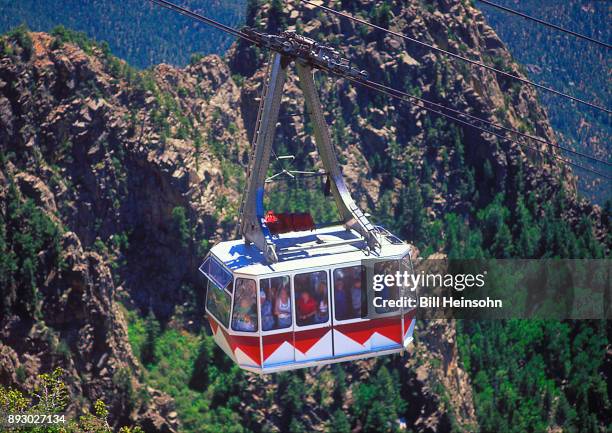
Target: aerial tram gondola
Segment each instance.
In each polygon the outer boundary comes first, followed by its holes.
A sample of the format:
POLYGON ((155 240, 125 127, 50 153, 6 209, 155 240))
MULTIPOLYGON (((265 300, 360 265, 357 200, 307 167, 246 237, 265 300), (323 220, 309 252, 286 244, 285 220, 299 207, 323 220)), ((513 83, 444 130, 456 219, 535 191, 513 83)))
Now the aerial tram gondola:
MULTIPOLYGON (((208 278, 206 310, 215 341, 240 368, 259 373, 276 372, 401 352, 411 343, 414 325, 414 311, 402 308, 376 308, 372 303, 371 279, 374 273, 411 271, 411 247, 381 227, 373 225, 352 199, 344 182, 323 114, 313 78, 313 68, 328 70, 344 76, 364 76, 365 72, 357 70, 335 50, 292 32, 270 35, 249 29, 242 31, 252 40, 272 50, 260 103, 247 176, 247 186, 242 199, 239 217, 240 239, 217 243, 210 251, 199 270, 208 278), (263 195, 287 69, 291 62, 295 63, 309 116, 313 123, 315 140, 340 217, 337 225, 316 226, 309 214, 277 214, 264 212, 263 195)), ((396 287, 384 287, 383 297, 397 297, 401 289, 396 287)))

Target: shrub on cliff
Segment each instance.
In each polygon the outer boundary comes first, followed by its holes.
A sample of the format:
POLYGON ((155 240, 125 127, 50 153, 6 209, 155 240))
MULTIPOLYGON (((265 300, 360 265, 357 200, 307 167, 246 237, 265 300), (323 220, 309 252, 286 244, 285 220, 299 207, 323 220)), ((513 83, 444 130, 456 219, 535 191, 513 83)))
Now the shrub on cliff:
MULTIPOLYGON (((27 426, 13 427, 6 425, 8 431, 15 432, 46 433, 83 433, 87 432, 106 433, 111 433, 113 430, 109 424, 107 419, 109 412, 103 400, 97 400, 94 405, 94 413, 87 413, 74 420, 69 420, 63 413, 71 401, 65 384, 62 380, 63 371, 58 368, 49 374, 45 373, 38 376, 37 385, 27 393, 11 388, 6 388, 0 385, 0 412, 3 416, 2 422, 8 421, 8 415, 33 415, 37 414, 56 415, 65 421, 54 424, 43 424, 35 427, 27 426)), ((140 427, 124 427, 120 428, 119 433, 144 433, 140 427)))
POLYGON ((39 312, 40 296, 39 287, 45 276, 40 274, 39 265, 41 261, 46 261, 60 269, 63 265, 61 250, 61 228, 30 199, 24 200, 21 193, 15 184, 10 182, 5 203, 5 212, 1 213, 0 226, 0 312, 7 313, 12 311, 34 318, 39 312))
POLYGON ((31 38, 29 34, 29 29, 23 24, 22 24, 7 33, 8 39, 14 42, 21 47, 22 51, 22 58, 25 60, 29 60, 31 56, 33 49, 33 43, 31 38))

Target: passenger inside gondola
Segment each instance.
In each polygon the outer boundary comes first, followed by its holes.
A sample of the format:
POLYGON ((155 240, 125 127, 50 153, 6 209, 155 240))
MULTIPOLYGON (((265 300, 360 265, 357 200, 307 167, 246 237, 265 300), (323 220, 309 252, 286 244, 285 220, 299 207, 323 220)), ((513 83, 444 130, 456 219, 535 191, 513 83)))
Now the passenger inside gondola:
POLYGON ((346 320, 350 318, 348 299, 345 286, 345 273, 341 270, 334 270, 334 287, 335 309, 335 320, 346 320))
POLYGON ((310 325, 315 323, 315 319, 317 304, 315 300, 308 289, 305 289, 301 291, 299 300, 297 302, 297 325, 302 326, 310 325))
POLYGON ((353 276, 351 291, 351 295, 352 309, 353 318, 361 317, 362 299, 362 288, 360 275, 356 275, 358 276, 353 276))
POLYGON ((291 313, 291 306, 288 287, 282 286, 279 291, 276 301, 275 306, 275 314, 277 321, 277 329, 287 328, 291 326, 292 322, 291 313))
POLYGON ((336 320, 343 320, 354 319, 363 317, 362 310, 364 308, 362 304, 362 299, 364 299, 362 284, 362 270, 361 266, 354 266, 334 270, 334 284, 335 308, 336 320))
POLYGON ((266 331, 274 329, 275 325, 275 321, 273 313, 272 301, 266 292, 270 293, 268 289, 263 289, 263 287, 260 291, 261 314, 262 326, 262 330, 266 331))
POLYGON ((254 280, 246 279, 237 279, 233 314, 232 317, 232 329, 237 331, 250 332, 257 331, 257 313, 255 301, 256 301, 256 284, 254 280))
POLYGON ((327 275, 325 271, 319 271, 305 274, 300 274, 295 276, 296 307, 297 325, 304 326, 328 322, 328 294, 327 275))
POLYGON ((317 305, 316 309, 315 318, 315 323, 326 323, 329 319, 328 295, 328 291, 327 284, 326 280, 320 279, 316 287, 315 296, 315 300, 317 305))
POLYGON ((234 330, 241 331, 245 331, 252 332, 256 330, 256 324, 252 316, 251 306, 249 300, 245 298, 240 300, 239 306, 235 310, 233 318, 233 322, 232 326, 234 330))
POLYGON ((329 309, 327 297, 318 301, 317 311, 316 318, 317 323, 326 323, 329 319, 329 309))
POLYGON ((291 315, 290 292, 289 276, 268 278, 260 280, 260 304, 262 319, 262 331, 276 330, 290 327, 292 322, 291 315))

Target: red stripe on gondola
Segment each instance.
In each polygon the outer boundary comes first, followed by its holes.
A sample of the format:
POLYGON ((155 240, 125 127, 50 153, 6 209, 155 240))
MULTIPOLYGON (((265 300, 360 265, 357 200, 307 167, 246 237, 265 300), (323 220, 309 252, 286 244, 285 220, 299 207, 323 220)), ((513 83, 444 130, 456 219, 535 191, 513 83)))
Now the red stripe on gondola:
POLYGON ((362 345, 370 338, 373 332, 372 328, 373 326, 372 321, 364 321, 341 325, 335 325, 334 328, 341 333, 362 345))
POLYGON ((219 326, 215 320, 211 317, 209 315, 208 319, 213 335, 216 334, 217 330, 219 326))
POLYGON ((221 328, 220 328, 223 335, 230 348, 234 353, 235 346, 233 343, 233 341, 230 336, 225 329, 221 328))
POLYGON ((294 337, 294 345, 297 350, 304 354, 318 342, 325 334, 332 329, 329 327, 323 327, 299 332, 295 332, 294 337))
POLYGON ((394 317, 388 318, 375 319, 367 321, 340 325, 336 325, 335 329, 363 346, 370 338, 376 332, 398 343, 401 343, 401 323, 398 317, 394 317))
POLYGON ((404 314, 404 321, 409 320, 414 318, 416 314, 416 309, 414 309, 404 314))
POLYGON ((405 337, 408 333, 412 324, 412 322, 416 319, 405 319, 404 322, 404 335, 405 337))
POLYGON ((416 319, 412 318, 405 318, 404 323, 404 327, 406 330, 407 331, 412 324, 412 322, 416 319))
POLYGON ((258 365, 261 365, 260 341, 259 337, 241 336, 233 335, 229 337, 234 340, 234 345, 239 348, 250 358, 258 365))
POLYGON ((260 340, 258 336, 245 336, 231 335, 226 332, 223 328, 221 328, 222 332, 232 351, 234 354, 237 348, 238 348, 252 360, 256 365, 261 365, 260 346, 260 340))
POLYGON ((262 336, 263 342, 263 356, 265 362, 285 341, 293 345, 293 332, 284 333, 262 336))
POLYGON ((374 321, 376 322, 374 331, 382 335, 399 344, 401 344, 402 340, 401 329, 401 322, 400 317, 391 317, 393 318, 388 318, 378 319, 374 321))

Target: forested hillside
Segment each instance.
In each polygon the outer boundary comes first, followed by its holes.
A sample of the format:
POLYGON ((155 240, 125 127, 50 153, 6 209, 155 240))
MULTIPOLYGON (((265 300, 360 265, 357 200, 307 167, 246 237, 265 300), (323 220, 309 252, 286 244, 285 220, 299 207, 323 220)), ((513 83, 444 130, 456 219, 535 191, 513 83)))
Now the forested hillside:
MULTIPOLYGON (((25 22, 33 30, 49 31, 58 25, 85 32, 88 36, 101 41, 107 41, 115 54, 137 67, 146 67, 163 62, 185 66, 193 53, 224 53, 234 39, 221 32, 207 28, 175 13, 164 10, 145 1, 94 0, 84 6, 82 2, 70 1, 55 3, 33 0, 20 1, 0 0, 0 33, 25 22)), ((526 67, 529 78, 565 92, 609 107, 612 103, 608 78, 611 66, 607 50, 506 13, 476 1, 475 6, 481 9, 516 59, 526 67)), ((603 159, 609 155, 612 130, 611 117, 541 91, 539 95, 551 118, 551 123, 562 142, 603 159)), ((511 0, 501 0, 500 4, 516 8, 546 20, 605 41, 612 39, 608 23, 612 17, 606 2, 597 1, 583 2, 572 0, 554 4, 535 1, 516 2, 511 0)), ((220 2, 186 0, 177 2, 233 26, 238 26, 244 23, 247 0, 236 0, 220 2)), ((602 204, 609 198, 610 184, 587 172, 578 172, 582 192, 602 204)), ((595 167, 598 171, 610 171, 606 166, 595 167)), ((590 165, 589 160, 578 160, 581 164, 590 165)))
MULTIPOLYGON (((117 426, 139 424, 148 432, 288 431, 387 432, 445 432, 606 431, 610 424, 611 322, 429 322, 417 324, 416 341, 406 354, 261 377, 238 370, 212 341, 203 315, 204 280, 196 270, 212 244, 233 237, 267 54, 242 42, 231 47, 224 58, 214 55, 198 58, 185 67, 161 65, 141 72, 114 55, 109 49, 65 28, 46 34, 17 29, 0 38, 0 383, 28 393, 46 380, 41 374, 62 366, 69 399, 67 414, 74 419, 86 409, 98 414, 92 422, 117 426)), ((577 196, 572 172, 553 158, 427 114, 421 109, 317 73, 317 83, 347 184, 362 208, 406 240, 418 245, 424 258, 433 253, 455 257, 609 257, 611 243, 610 208, 600 208, 577 196)), ((338 47, 373 79, 490 120, 523 127, 551 140, 554 134, 534 91, 477 69, 455 64, 442 56, 321 14, 297 1, 252 1, 245 22, 274 32, 288 27, 338 47)), ((491 58, 515 74, 522 72, 479 11, 464 1, 371 1, 337 2, 335 6, 422 39, 480 59, 491 58)), ((281 107, 281 120, 275 140, 277 154, 296 154, 295 169, 319 167, 296 76, 290 74, 281 107)), ((330 215, 322 194, 292 193, 298 208, 317 209, 317 222, 330 215)), ((283 199, 272 198, 267 205, 278 206, 283 199)), ((287 193, 291 184, 274 191, 287 193)))
MULTIPOLYGON (((524 66, 530 79, 574 96, 608 107, 612 107, 612 57, 609 49, 571 36, 476 1, 475 5, 480 8, 515 58, 524 66)), ((571 144, 573 148, 609 161, 612 150, 612 123, 611 116, 540 90, 539 96, 549 115, 551 123, 561 142, 571 144)), ((568 0, 559 2, 544 2, 537 0, 496 0, 497 3, 607 43, 612 43, 612 10, 609 2, 568 0)), ((578 172, 582 192, 602 204, 611 197, 612 186, 610 181, 602 181, 587 172, 578 172)), ((604 165, 594 165, 599 170, 603 170, 610 175, 611 170, 604 165)), ((590 165, 589 161, 577 159, 578 163, 590 165)))
MULTIPOLYGON (((21 24, 26 24, 34 31, 49 31, 59 25, 75 30, 85 32, 88 37, 101 41, 106 41, 114 53, 135 66, 143 68, 164 62, 180 65, 186 65, 193 53, 224 53, 234 39, 224 33, 194 22, 180 15, 157 6, 148 1, 136 0, 90 0, 85 2, 77 0, 54 2, 39 0, 0 0, 0 34, 21 24)), ((178 0, 174 3, 180 4, 200 13, 206 14, 228 25, 239 26, 244 20, 246 0, 178 0)))

